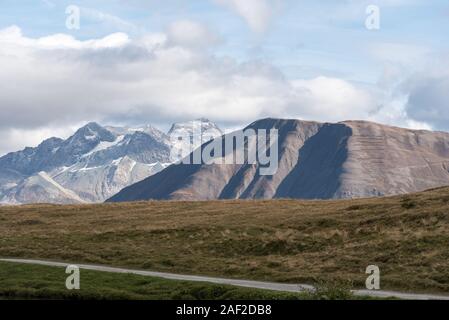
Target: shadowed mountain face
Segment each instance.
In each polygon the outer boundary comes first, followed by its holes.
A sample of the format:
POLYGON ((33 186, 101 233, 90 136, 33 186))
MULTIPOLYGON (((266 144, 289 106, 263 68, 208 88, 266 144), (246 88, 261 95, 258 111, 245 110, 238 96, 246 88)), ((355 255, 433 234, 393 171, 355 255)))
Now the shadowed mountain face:
POLYGON ((307 140, 303 146, 298 152, 298 158, 299 160, 282 182, 277 189, 275 196, 277 198, 328 199, 333 197, 341 186, 340 178, 343 172, 343 167, 348 158, 348 140, 352 133, 351 127, 341 124, 334 125, 324 125, 314 136, 307 140))
POLYGON ((279 168, 273 176, 260 176, 258 164, 228 165, 192 165, 184 164, 172 165, 161 172, 145 180, 124 189, 108 201, 113 202, 147 200, 151 199, 180 200, 249 199, 295 198, 300 199, 323 199, 368 197, 390 195, 421 191, 430 188, 449 185, 449 133, 409 130, 361 121, 351 121, 334 124, 326 124, 294 120, 265 119, 252 124, 247 128, 258 129, 279 129, 279 168))

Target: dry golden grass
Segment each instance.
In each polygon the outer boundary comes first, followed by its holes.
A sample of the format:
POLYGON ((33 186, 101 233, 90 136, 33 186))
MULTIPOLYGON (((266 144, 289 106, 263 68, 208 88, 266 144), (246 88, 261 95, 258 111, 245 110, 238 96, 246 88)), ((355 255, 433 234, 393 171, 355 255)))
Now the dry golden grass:
POLYGON ((294 201, 290 200, 205 202, 150 202, 73 206, 37 205, 14 207, 0 207, 0 257, 36 258, 101 264, 182 273, 276 281, 310 283, 323 280, 352 281, 356 287, 361 287, 366 279, 365 268, 372 263, 380 266, 382 275, 382 288, 420 291, 449 292, 449 188, 441 188, 418 194, 388 198, 345 201, 294 201))

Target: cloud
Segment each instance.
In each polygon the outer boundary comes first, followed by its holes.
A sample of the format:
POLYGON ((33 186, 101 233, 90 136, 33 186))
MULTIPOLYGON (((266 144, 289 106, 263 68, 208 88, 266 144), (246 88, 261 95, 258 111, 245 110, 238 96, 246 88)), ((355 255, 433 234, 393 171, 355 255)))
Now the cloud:
POLYGON ((273 0, 243 0, 245 1, 237 0, 214 0, 215 2, 232 10, 244 19, 252 30, 256 32, 261 33, 266 31, 273 17, 274 5, 279 1, 273 0))
POLYGON ((201 48, 206 47, 217 44, 221 41, 218 35, 211 31, 205 26, 197 22, 188 20, 180 20, 175 22, 170 25, 167 32, 168 36, 168 39, 172 45, 178 45, 193 48, 201 48))
POLYGON ((302 114, 309 119, 319 119, 323 121, 338 121, 356 119, 367 119, 371 113, 375 112, 377 108, 376 98, 372 92, 358 88, 346 81, 340 79, 324 77, 318 77, 310 80, 298 80, 293 82, 296 95, 294 101, 295 105, 294 109, 298 108, 297 113, 302 114))
POLYGON ((396 122, 407 127, 437 130, 449 130, 448 102, 449 98, 449 55, 444 52, 433 51, 429 48, 400 44, 389 44, 382 50, 385 54, 374 53, 383 66, 383 71, 378 82, 378 87, 383 89, 386 94, 379 113, 381 122, 390 122, 387 116, 395 115, 396 122))
POLYGON ((0 30, 0 40, 2 47, 0 50, 0 54, 5 55, 8 51, 12 54, 29 53, 34 50, 50 51, 59 49, 64 50, 75 49, 73 50, 92 49, 104 49, 108 48, 121 47, 125 45, 129 42, 129 38, 127 34, 123 33, 115 33, 100 39, 96 39, 83 41, 76 40, 73 36, 61 33, 35 39, 23 36, 21 29, 17 26, 13 26, 0 30))
MULTIPOLYGON (((36 146, 46 139, 50 137, 55 136, 63 138, 67 138, 76 130, 77 126, 69 126, 64 128, 52 127, 41 128, 33 129, 8 129, 4 130, 0 129, 0 136, 2 137, 2 141, 0 144, 0 156, 16 150, 22 149, 28 146, 36 146)), ((78 127, 82 124, 80 123, 78 127)))
MULTIPOLYGON (((68 35, 59 34, 40 38, 31 38, 24 36, 18 26, 0 30, 0 110, 0 130, 20 147, 25 143, 40 140, 43 135, 35 132, 49 133, 48 127, 56 134, 87 121, 115 124, 167 123, 203 117, 231 126, 244 125, 262 117, 287 117, 321 121, 341 121, 349 119, 376 119, 379 111, 377 92, 371 88, 351 83, 341 79, 326 77, 290 80, 286 78, 280 70, 267 62, 257 61, 238 62, 232 58, 213 55, 197 48, 208 43, 197 37, 205 31, 199 24, 180 22, 174 29, 180 28, 184 24, 195 31, 187 37, 172 31, 148 34, 138 39, 132 39, 122 33, 113 34, 103 38, 80 41, 68 35), (34 138, 19 139, 20 131, 25 136, 34 138)), ((13 142, 0 144, 0 150, 12 149, 13 142)))
POLYGON ((443 75, 428 75, 420 74, 410 80, 406 86, 406 89, 409 93, 409 97, 406 106, 407 115, 414 120, 424 122, 431 124, 434 128, 442 130, 449 130, 449 74, 443 75))

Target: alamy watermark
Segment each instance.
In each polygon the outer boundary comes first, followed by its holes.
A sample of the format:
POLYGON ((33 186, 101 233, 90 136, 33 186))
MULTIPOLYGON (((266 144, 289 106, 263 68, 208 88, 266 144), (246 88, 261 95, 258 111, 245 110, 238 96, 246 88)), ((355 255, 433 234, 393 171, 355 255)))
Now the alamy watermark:
MULTIPOLYGON (((66 28, 69 30, 79 30, 81 26, 81 7, 74 5, 70 5, 66 7, 65 12, 67 16, 66 21, 66 28)), ((380 7, 372 4, 367 6, 365 11, 367 16, 365 22, 365 27, 369 30, 380 30, 380 7)))
POLYGON ((380 30, 380 7, 376 5, 371 5, 367 6, 366 11, 367 17, 365 21, 365 27, 369 30, 380 30))
POLYGON ((170 135, 170 139, 176 147, 171 149, 171 161, 177 163, 199 165, 203 164, 208 165, 218 164, 219 165, 259 165, 259 174, 263 176, 273 175, 278 171, 279 155, 279 138, 277 129, 251 129, 239 130, 221 137, 213 138, 208 130, 204 130, 201 121, 193 121, 189 129, 170 135))
POLYGON ((69 275, 66 280, 66 288, 69 290, 80 290, 80 270, 78 266, 74 265, 68 265, 66 269, 65 273, 69 275))
POLYGON ((366 280, 366 288, 369 290, 380 290, 380 268, 375 265, 371 265, 366 268, 366 274, 370 274, 366 280))
POLYGON ((66 9, 65 13, 68 15, 66 19, 66 28, 70 30, 79 30, 81 26, 81 11, 79 7, 74 5, 69 5, 66 9))

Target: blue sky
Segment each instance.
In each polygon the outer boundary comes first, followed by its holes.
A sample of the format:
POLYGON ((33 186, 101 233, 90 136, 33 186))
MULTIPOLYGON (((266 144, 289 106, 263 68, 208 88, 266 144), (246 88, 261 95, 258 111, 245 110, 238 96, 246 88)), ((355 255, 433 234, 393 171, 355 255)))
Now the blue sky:
POLYGON ((0 114, 4 121, 0 121, 0 132, 9 137, 9 143, 0 146, 0 153, 29 144, 34 144, 47 135, 67 135, 80 124, 93 120, 105 123, 133 125, 142 122, 165 126, 174 121, 188 120, 193 117, 208 117, 225 127, 239 126, 264 116, 289 117, 322 121, 341 121, 354 118, 376 121, 405 127, 447 130, 447 99, 448 73, 443 70, 448 66, 449 3, 444 0, 341 0, 197 0, 193 1, 179 0, 112 0, 74 1, 38 0, 0 0, 0 65, 10 88, 0 88, 0 114), (368 30, 365 26, 367 5, 377 5, 380 10, 380 30, 368 30), (66 8, 70 5, 81 7, 80 30, 66 29, 66 8), (20 111, 12 117, 11 110, 20 111))
MULTIPOLYGON (((389 42, 443 51, 448 49, 447 33, 449 32, 449 4, 445 0, 435 1, 377 1, 373 0, 347 1, 326 0, 322 1, 304 0, 272 1, 272 16, 267 23, 267 30, 263 32, 254 32, 241 16, 213 1, 207 0, 185 1, 177 0, 161 1, 113 1, 86 1, 28 0, 23 1, 3 0, 0 15, 0 29, 17 24, 28 37, 40 37, 57 33, 68 33, 81 40, 102 37, 114 32, 126 32, 132 37, 138 37, 147 32, 156 32, 165 30, 170 23, 183 19, 187 19, 201 22, 214 29, 222 38, 221 44, 214 49, 217 54, 229 55, 242 61, 249 59, 263 59, 273 62, 283 70, 288 77, 327 75, 333 76, 337 75, 349 80, 375 82, 379 76, 378 62, 368 48, 378 42, 389 42), (110 22, 81 17, 82 26, 80 30, 67 30, 65 26, 65 8, 70 5, 77 5, 84 8, 89 8, 119 18, 135 27, 135 29, 110 22), (368 31, 365 27, 365 10, 368 4, 380 5, 381 13, 381 29, 377 31, 368 31)), ((393 56, 400 53, 390 52, 393 56)))

